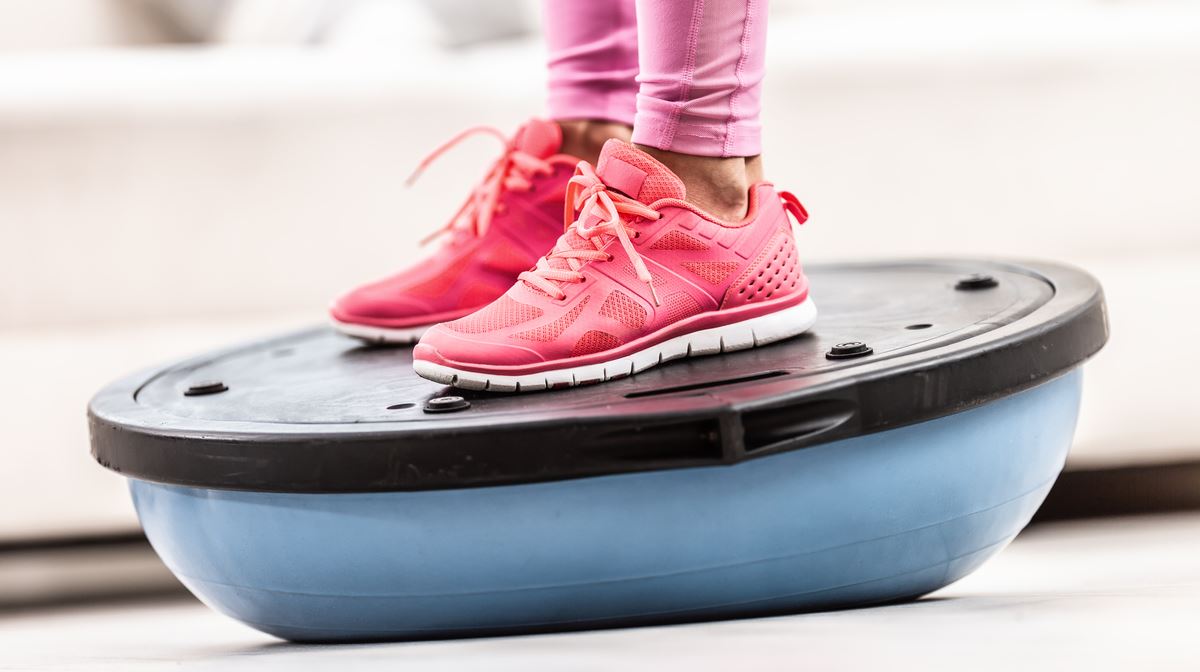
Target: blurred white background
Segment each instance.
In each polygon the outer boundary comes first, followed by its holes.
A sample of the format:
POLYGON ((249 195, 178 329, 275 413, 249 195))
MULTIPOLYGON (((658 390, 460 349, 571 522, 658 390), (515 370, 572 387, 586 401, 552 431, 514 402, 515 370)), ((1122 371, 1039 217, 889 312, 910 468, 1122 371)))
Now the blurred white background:
MULTIPOLYGON (((479 139, 448 157, 411 190, 401 182, 427 149, 469 124, 490 123, 508 130, 542 109, 544 72, 536 3, 530 1, 276 0, 15 0, 0 2, 0 368, 6 379, 0 389, 0 540, 136 530, 122 480, 90 461, 84 413, 90 394, 114 377, 213 347, 323 320, 327 300, 345 288, 395 269, 418 254, 417 241, 443 223, 498 149, 479 139)), ((1076 263, 1096 274, 1108 290, 1113 331, 1111 345, 1089 366, 1085 410, 1071 467, 1200 458, 1197 393, 1200 272, 1200 2, 1169 0, 773 0, 765 111, 767 175, 799 195, 814 216, 800 233, 806 261, 935 256, 1046 258, 1076 263)))

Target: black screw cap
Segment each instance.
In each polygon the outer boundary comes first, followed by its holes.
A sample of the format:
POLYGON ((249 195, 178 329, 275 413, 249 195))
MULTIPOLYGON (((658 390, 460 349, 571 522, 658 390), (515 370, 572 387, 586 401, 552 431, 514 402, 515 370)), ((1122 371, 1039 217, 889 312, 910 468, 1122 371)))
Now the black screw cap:
POLYGON ((191 384, 184 392, 184 396, 201 396, 223 392, 229 389, 222 381, 216 380, 205 380, 191 384))
POLYGON ((423 410, 427 413, 440 413, 460 411, 470 407, 470 402, 459 396, 444 396, 429 399, 426 403, 423 410))
POLYGON ((864 343, 857 341, 835 344, 832 349, 826 353, 826 357, 832 360, 854 358, 873 354, 873 349, 864 343))
POLYGON ((955 286, 955 290, 968 291, 995 288, 999 283, 995 278, 989 275, 981 274, 972 274, 959 280, 955 286))

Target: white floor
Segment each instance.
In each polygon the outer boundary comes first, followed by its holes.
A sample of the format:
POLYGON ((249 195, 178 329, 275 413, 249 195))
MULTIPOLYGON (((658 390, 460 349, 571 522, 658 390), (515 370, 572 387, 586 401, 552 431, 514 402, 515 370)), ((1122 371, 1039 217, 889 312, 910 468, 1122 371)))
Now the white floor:
POLYGON ((0 616, 0 670, 156 670, 160 669, 401 670, 716 670, 971 669, 1200 670, 1200 562, 1200 513, 1039 526, 974 575, 931 597, 912 604, 851 611, 664 627, 489 639, 350 646, 295 646, 271 639, 190 602, 0 616))

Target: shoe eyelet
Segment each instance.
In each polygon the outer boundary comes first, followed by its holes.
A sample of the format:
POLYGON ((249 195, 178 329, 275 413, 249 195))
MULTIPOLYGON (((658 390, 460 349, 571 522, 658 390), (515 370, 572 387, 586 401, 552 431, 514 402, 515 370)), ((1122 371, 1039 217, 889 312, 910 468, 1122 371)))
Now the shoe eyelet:
POLYGON ((610 254, 608 254, 607 259, 608 262, 610 262, 614 260, 615 259, 614 255, 610 254))

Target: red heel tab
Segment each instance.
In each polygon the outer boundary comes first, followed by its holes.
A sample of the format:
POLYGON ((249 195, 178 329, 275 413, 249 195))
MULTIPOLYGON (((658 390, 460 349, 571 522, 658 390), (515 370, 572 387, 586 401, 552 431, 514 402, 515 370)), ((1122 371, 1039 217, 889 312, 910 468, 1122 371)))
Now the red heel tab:
POLYGON ((808 220, 808 214, 806 210, 799 200, 791 193, 786 191, 781 191, 778 193, 785 209, 792 214, 798 224, 802 225, 808 220))

